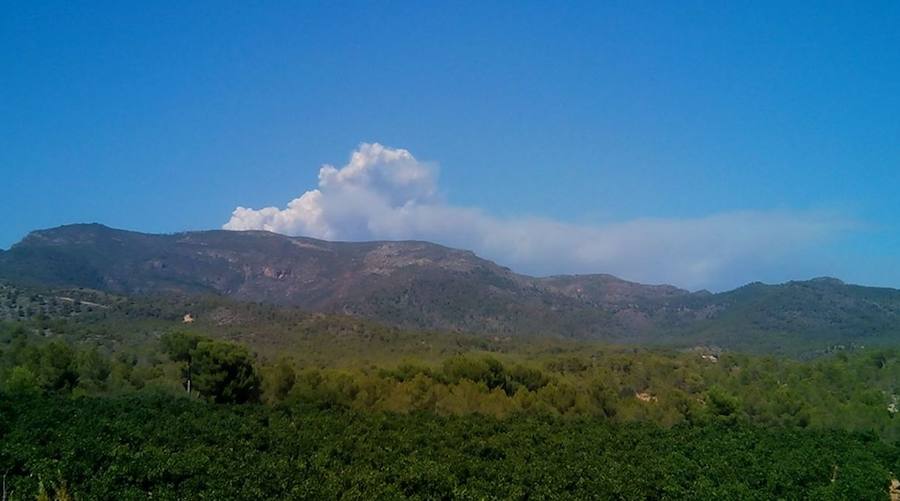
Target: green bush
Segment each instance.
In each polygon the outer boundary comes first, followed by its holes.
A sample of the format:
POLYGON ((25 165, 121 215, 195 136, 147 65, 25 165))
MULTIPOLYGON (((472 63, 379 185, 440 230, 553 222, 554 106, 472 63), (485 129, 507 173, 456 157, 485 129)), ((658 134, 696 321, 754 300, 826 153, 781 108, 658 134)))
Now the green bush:
POLYGON ((168 396, 144 396, 69 399, 2 394, 0 400, 0 469, 8 472, 8 486, 23 498, 38 494, 41 485, 63 487, 76 499, 380 499, 384 498, 543 499, 880 499, 886 497, 890 472, 898 456, 897 450, 872 435, 734 425, 678 426, 670 429, 644 424, 616 425, 605 419, 516 416, 501 420, 483 416, 440 417, 426 412, 408 415, 315 410, 309 407, 224 406, 168 396))

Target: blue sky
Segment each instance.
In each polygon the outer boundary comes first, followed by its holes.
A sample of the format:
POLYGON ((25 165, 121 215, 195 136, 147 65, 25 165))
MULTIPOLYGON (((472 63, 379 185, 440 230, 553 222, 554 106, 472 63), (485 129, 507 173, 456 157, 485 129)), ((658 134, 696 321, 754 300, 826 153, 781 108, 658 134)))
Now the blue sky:
MULTIPOLYGON (((404 149, 433 174, 429 197, 406 201, 442 210, 404 219, 331 217, 317 235, 339 238, 425 238, 466 247, 527 273, 608 272, 639 280, 721 290, 751 280, 775 281, 829 274, 859 283, 900 287, 900 30, 900 2, 750 2, 711 7, 708 2, 508 3, 355 2, 242 4, 154 2, 139 9, 120 3, 7 3, 0 19, 0 181, 0 247, 6 248, 32 229, 90 220, 150 233, 215 228, 229 222, 236 207, 282 209, 308 191, 323 190, 334 208, 351 197, 323 187, 316 178, 323 163, 343 167, 362 143, 381 143, 389 152, 404 149), (480 234, 445 221, 477 212, 467 224, 485 228, 480 234), (504 227, 515 228, 506 242, 488 241, 504 227), (532 240, 556 238, 560 246, 545 248, 532 240)), ((373 156, 373 170, 410 164, 373 156)), ((312 232, 309 225, 266 226, 289 233, 312 232)))

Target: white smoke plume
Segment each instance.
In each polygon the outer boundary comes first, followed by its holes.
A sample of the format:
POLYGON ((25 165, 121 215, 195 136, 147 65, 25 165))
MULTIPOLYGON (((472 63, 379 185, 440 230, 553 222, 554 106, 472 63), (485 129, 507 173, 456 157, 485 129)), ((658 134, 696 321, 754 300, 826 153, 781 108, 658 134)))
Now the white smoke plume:
POLYGON ((497 218, 478 209, 450 205, 438 193, 437 165, 417 160, 408 150, 363 143, 342 168, 326 165, 320 167, 318 187, 289 202, 285 208, 269 207, 258 209, 237 207, 223 228, 231 230, 265 230, 290 235, 301 235, 330 240, 425 240, 470 250, 518 271, 535 274, 576 273, 608 273, 643 282, 664 282, 692 288, 732 285, 753 270, 785 265, 785 259, 795 259, 805 249, 846 229, 850 223, 825 214, 784 211, 743 211, 714 214, 697 218, 650 218, 603 224, 577 224, 542 218, 497 218))

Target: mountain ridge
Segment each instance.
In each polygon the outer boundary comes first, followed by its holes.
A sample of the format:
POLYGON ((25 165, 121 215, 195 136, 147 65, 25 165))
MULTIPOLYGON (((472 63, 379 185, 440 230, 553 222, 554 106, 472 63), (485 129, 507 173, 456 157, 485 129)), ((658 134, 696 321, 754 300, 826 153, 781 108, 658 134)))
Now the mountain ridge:
POLYGON ((501 334, 548 335, 632 342, 681 341, 751 344, 763 341, 782 345, 796 338, 816 339, 822 346, 855 340, 900 339, 900 290, 849 285, 830 276, 778 284, 751 283, 726 292, 689 291, 670 285, 645 285, 606 274, 559 275, 536 277, 520 274, 471 252, 422 241, 331 242, 305 237, 290 237, 269 232, 213 230, 160 234, 150 234, 121 230, 94 223, 69 225, 34 231, 0 255, 0 278, 46 285, 83 287, 125 294, 168 293, 213 293, 244 301, 262 302, 374 319, 403 327, 501 334))
MULTIPOLYGON (((9 249, 0 249, 0 256, 28 243, 34 237, 39 237, 49 233, 92 228, 102 231, 154 237, 175 237, 185 235, 231 233, 267 236, 334 245, 401 244, 421 244, 469 254, 511 272, 508 267, 478 256, 472 250, 460 249, 424 240, 402 240, 332 241, 302 236, 290 236, 264 230, 244 230, 240 231, 219 229, 201 230, 193 230, 165 233, 151 233, 115 228, 99 223, 91 223, 74 223, 29 231, 19 242, 12 244, 9 249)), ((519 275, 540 280, 591 278, 611 279, 649 287, 668 288, 699 294, 717 294, 705 289, 691 291, 672 284, 662 283, 650 284, 628 280, 609 273, 583 273, 540 275, 531 275, 513 272, 519 275)), ((808 282, 825 282, 843 285, 876 289, 900 290, 899 288, 848 283, 839 278, 825 275, 804 279, 794 279, 778 283, 755 281, 719 293, 729 292, 752 285, 774 286, 808 282)))

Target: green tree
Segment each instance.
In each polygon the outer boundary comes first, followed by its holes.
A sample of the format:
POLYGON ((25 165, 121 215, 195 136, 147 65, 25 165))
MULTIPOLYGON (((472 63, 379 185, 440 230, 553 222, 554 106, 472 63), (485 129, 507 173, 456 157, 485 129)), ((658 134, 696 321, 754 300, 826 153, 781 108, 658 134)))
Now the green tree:
POLYGON ((77 385, 79 378, 75 362, 75 351, 69 346, 59 341, 55 341, 37 349, 37 368, 36 375, 40 386, 49 391, 68 391, 77 385))
POLYGON ((183 383, 189 396, 192 391, 194 353, 199 343, 209 339, 194 334, 178 331, 162 335, 161 342, 162 350, 172 360, 178 362, 183 362, 185 366, 182 371, 185 382, 183 383))
POLYGON ((98 352, 96 348, 88 350, 84 350, 78 353, 77 358, 77 367, 79 375, 79 385, 94 390, 103 389, 111 373, 111 365, 109 359, 98 352))
MULTIPOLYGON (((443 375, 449 383, 457 383, 464 379, 474 382, 484 383, 490 389, 497 388, 508 389, 509 381, 502 363, 492 357, 484 357, 476 358, 464 356, 455 356, 444 361, 442 368, 443 375)), ((509 394, 513 393, 510 388, 509 394)))
POLYGON ((735 423, 738 418, 738 412, 740 405, 738 398, 730 394, 719 388, 713 387, 707 394, 707 403, 708 409, 713 418, 721 422, 728 423, 735 423))
POLYGON ((24 366, 16 366, 11 371, 7 379, 5 387, 10 392, 16 394, 21 394, 38 393, 40 389, 36 375, 28 368, 24 366))
POLYGON ((296 374, 291 361, 288 359, 280 359, 274 366, 270 367, 264 372, 263 383, 263 392, 267 402, 283 402, 294 386, 296 382, 296 374))
POLYGON ((260 390, 260 380, 254 368, 252 357, 246 348, 235 344, 216 341, 200 341, 195 349, 191 350, 191 358, 193 365, 195 387, 200 394, 218 403, 242 403, 258 401, 260 390))

